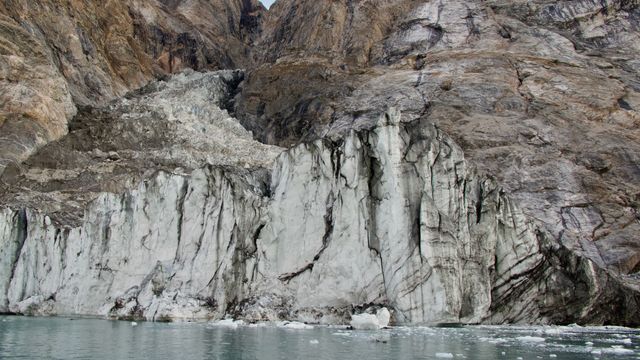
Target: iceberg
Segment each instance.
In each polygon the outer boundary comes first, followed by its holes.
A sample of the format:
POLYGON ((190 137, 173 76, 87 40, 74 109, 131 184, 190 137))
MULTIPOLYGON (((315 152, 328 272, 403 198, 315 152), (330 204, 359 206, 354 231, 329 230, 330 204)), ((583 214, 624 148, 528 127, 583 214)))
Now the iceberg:
POLYGON ((353 314, 350 324, 354 330, 377 330, 381 328, 380 323, 377 316, 371 314, 365 313, 354 315, 353 314))
POLYGON ((357 314, 352 315, 352 318, 350 324, 354 330, 377 330, 388 326, 391 316, 389 311, 385 306, 377 311, 375 315, 367 313, 357 314))

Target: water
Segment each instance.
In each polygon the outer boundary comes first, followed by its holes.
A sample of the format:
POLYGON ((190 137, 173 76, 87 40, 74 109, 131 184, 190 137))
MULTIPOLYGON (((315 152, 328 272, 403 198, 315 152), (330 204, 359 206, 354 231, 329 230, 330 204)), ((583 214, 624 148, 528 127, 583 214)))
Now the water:
POLYGON ((0 316, 0 359, 245 359, 316 359, 365 360, 388 359, 536 359, 640 359, 640 330, 619 328, 543 327, 471 327, 449 328, 399 328, 377 331, 350 331, 340 328, 317 327, 309 330, 280 328, 273 326, 231 328, 191 323, 183 324, 139 323, 136 327, 126 322, 85 319, 7 317, 0 316))

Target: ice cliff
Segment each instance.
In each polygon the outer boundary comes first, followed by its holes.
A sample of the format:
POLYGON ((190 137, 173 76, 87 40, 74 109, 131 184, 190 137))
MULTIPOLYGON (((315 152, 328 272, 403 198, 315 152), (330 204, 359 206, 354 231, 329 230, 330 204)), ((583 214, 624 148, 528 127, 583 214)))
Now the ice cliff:
MULTIPOLYGON (((618 290, 622 301, 633 303, 638 297, 589 261, 567 253, 551 241, 490 178, 480 175, 467 163, 460 147, 434 125, 419 119, 404 122, 399 111, 388 108, 370 130, 352 131, 339 140, 321 139, 286 150, 270 147, 253 157, 270 159, 240 166, 225 165, 231 162, 246 163, 241 145, 254 140, 234 136, 202 138, 213 148, 225 144, 227 151, 216 155, 221 165, 212 165, 211 155, 176 136, 195 127, 194 140, 201 126, 233 128, 233 121, 221 107, 230 89, 221 85, 242 74, 226 72, 218 74, 189 73, 154 85, 105 109, 113 118, 106 128, 145 125, 145 114, 134 105, 161 101, 153 118, 176 127, 175 138, 162 146, 166 153, 126 150, 124 144, 111 144, 118 158, 102 160, 115 166, 132 166, 143 157, 174 164, 178 153, 186 166, 146 173, 138 183, 105 188, 86 200, 72 225, 60 222, 64 213, 78 211, 58 206, 52 215, 32 208, 5 207, 0 214, 0 311, 29 314, 79 314, 160 321, 217 319, 229 314, 250 321, 290 319, 315 323, 344 323, 357 308, 388 305, 396 323, 456 323, 606 321, 613 315, 601 299, 618 290), (188 97, 192 103, 204 93, 214 102, 183 108, 182 103, 188 97), (555 308, 569 299, 575 304, 559 312, 555 308)), ((16 193, 6 202, 17 205, 22 197, 61 196, 46 189, 49 182, 74 183, 78 176, 63 159, 54 159, 56 169, 67 168, 66 173, 45 178, 35 161, 26 175, 14 175, 17 184, 36 173, 42 190, 16 193)), ((73 133, 51 147, 76 146, 73 133)), ((631 308, 625 308, 630 323, 638 319, 631 308)), ((98 142, 108 140, 108 133, 98 133, 98 142)))
POLYGON ((228 315, 245 321, 280 320, 319 323, 347 323, 352 315, 390 308, 391 323, 562 323, 640 325, 640 267, 640 2, 627 0, 414 1, 410 0, 279 0, 267 11, 255 0, 121 0, 102 3, 16 0, 0 2, 0 312, 31 314, 79 314, 162 321, 219 319, 228 315))

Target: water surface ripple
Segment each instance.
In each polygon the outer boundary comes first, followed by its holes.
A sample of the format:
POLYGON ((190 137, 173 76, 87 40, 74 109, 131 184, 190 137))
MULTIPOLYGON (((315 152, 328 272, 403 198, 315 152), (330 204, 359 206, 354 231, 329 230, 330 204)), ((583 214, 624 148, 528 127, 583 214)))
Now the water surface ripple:
POLYGON ((87 319, 11 317, 0 316, 0 359, 239 359, 316 359, 365 360, 388 359, 543 359, 640 359, 640 330, 612 327, 499 327, 483 326, 444 328, 424 327, 402 327, 378 331, 350 331, 343 328, 319 327, 312 329, 289 329, 271 325, 254 327, 240 326, 236 328, 192 323, 139 323, 136 327, 128 322, 87 319))

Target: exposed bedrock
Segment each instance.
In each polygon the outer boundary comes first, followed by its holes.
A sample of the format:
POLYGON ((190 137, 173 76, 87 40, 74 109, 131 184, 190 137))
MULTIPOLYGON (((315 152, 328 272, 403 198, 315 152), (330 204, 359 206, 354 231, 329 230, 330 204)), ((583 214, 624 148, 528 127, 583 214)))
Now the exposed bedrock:
POLYGON ((197 70, 210 70, 243 68, 253 63, 248 48, 259 31, 264 7, 256 0, 217 0, 213 1, 191 0, 164 1, 156 0, 123 0, 103 2, 52 0, 33 1, 19 0, 0 1, 0 174, 8 164, 22 162, 44 145, 65 135, 68 123, 77 112, 77 107, 102 105, 157 78, 189 68, 197 70))

